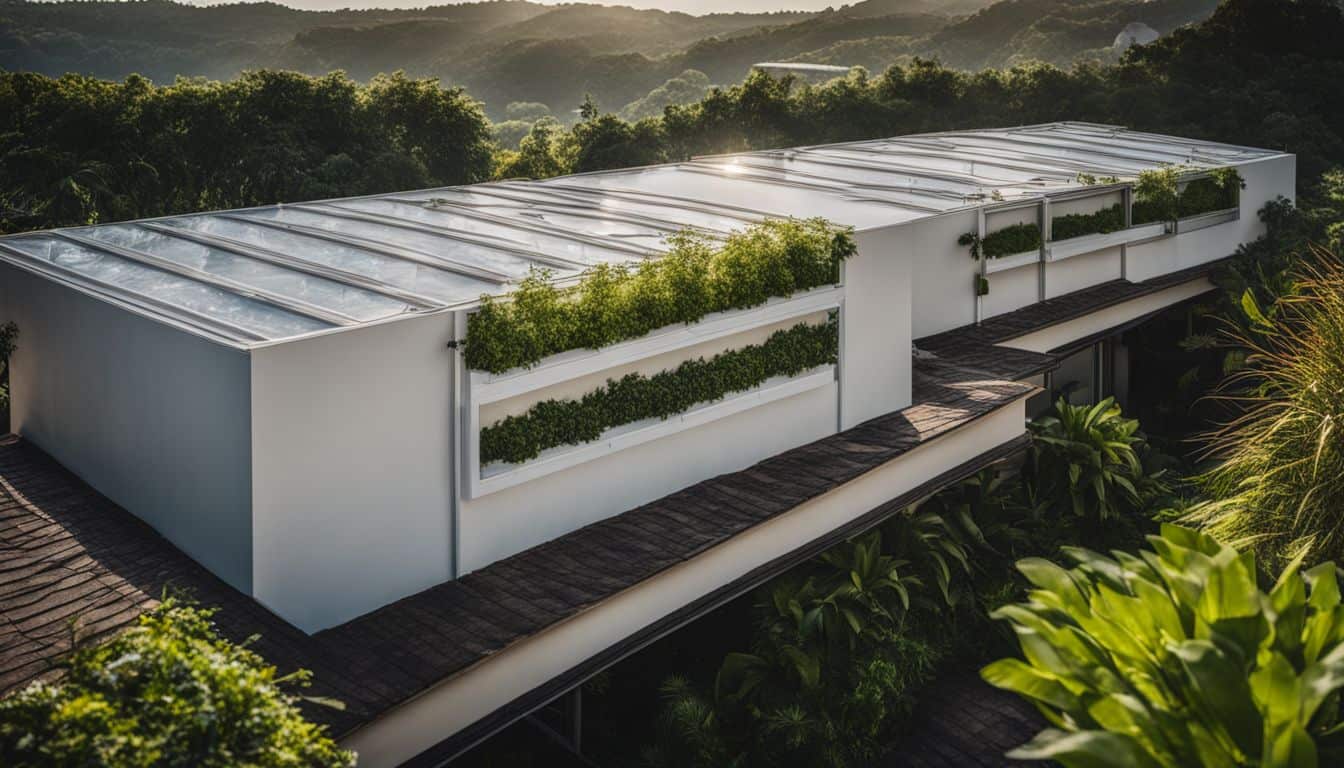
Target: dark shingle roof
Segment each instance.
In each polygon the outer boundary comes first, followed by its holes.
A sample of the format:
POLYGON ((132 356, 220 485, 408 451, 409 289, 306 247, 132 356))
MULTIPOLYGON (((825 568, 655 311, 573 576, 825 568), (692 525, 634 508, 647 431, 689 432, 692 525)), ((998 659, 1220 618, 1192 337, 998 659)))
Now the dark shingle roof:
POLYGON ((343 733, 500 650, 758 524, 1030 392, 1030 386, 992 379, 937 362, 916 365, 914 406, 769 459, 743 471, 716 477, 409 597, 337 627, 308 636, 222 582, 137 519, 94 491, 33 445, 9 436, 0 445, 0 694, 60 673, 52 664, 71 648, 70 621, 77 618, 81 636, 101 637, 129 625, 170 586, 188 591, 204 604, 221 607, 216 619, 222 632, 236 641, 260 633, 255 649, 283 670, 302 666, 314 670, 314 694, 344 700, 345 712, 317 708, 310 714, 343 733))

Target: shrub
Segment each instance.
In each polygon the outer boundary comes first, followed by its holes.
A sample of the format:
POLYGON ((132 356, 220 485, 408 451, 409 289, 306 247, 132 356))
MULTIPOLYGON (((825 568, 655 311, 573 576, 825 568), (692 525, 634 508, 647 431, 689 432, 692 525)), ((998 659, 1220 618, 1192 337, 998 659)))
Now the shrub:
POLYGON ((669 252, 661 258, 644 262, 636 270, 604 264, 587 272, 576 287, 561 289, 549 283, 550 273, 539 269, 524 280, 508 301, 483 295, 480 309, 470 317, 465 343, 465 356, 468 367, 495 373, 532 365, 550 355, 572 349, 595 348, 638 337, 673 323, 695 323, 709 313, 759 306, 770 298, 838 282, 840 262, 857 252, 850 230, 838 230, 821 219, 799 220, 770 220, 731 235, 717 250, 702 238, 686 232, 669 239, 669 252))
POLYGON ((298 698, 283 691, 284 684, 305 682, 306 672, 281 677, 252 651, 219 638, 210 620, 211 611, 192 608, 170 600, 140 618, 138 625, 105 644, 81 648, 71 657, 67 677, 57 685, 38 683, 0 703, 0 764, 11 766, 199 766, 225 768, 233 766, 352 766, 355 755, 338 748, 321 727, 304 720, 297 707, 298 698))
POLYGON ((684 361, 678 367, 648 376, 634 372, 596 389, 579 399, 541 401, 521 414, 508 416, 480 431, 479 443, 481 464, 497 461, 520 462, 534 458, 547 448, 596 441, 607 429, 649 418, 665 419, 701 403, 712 402, 734 392, 746 391, 775 376, 793 376, 816 367, 835 363, 838 353, 838 328, 834 320, 824 324, 801 323, 789 329, 777 331, 762 343, 724 352, 706 360, 702 358, 684 361))
POLYGON ((973 259, 988 258, 996 258, 1039 249, 1042 245, 1040 227, 1034 223, 1020 223, 1011 225, 987 234, 982 238, 974 233, 965 233, 958 238, 958 244, 969 247, 973 259))
POLYGON ((1246 184, 1235 168, 1220 168, 1210 171, 1209 175, 1194 179, 1181 188, 1181 176, 1189 170, 1179 166, 1169 167, 1141 172, 1135 184, 1131 215, 1132 223, 1137 225, 1158 221, 1170 221, 1214 211, 1236 207, 1238 198, 1237 193, 1246 184))
POLYGON ((1124 211, 1122 203, 1111 206, 1092 213, 1082 214, 1069 214, 1062 216, 1053 217, 1051 229, 1052 241, 1059 241, 1092 234, 1100 234, 1118 231, 1124 228, 1124 211))
POLYGON ((1008 755, 1013 758, 1054 760, 1069 768, 1231 766, 1298 766, 1339 765, 1344 758, 1339 730, 1339 689, 1344 686, 1344 615, 1336 566, 1327 563, 1302 573, 1292 564, 1267 594, 1257 586, 1255 559, 1198 532, 1166 524, 1160 536, 1150 537, 1152 552, 1108 557, 1081 548, 1064 550, 1077 565, 1069 570, 1039 558, 1020 561, 1019 569, 1034 586, 1026 603, 1002 607, 994 616, 1012 623, 1026 660, 1004 658, 981 671, 988 682, 1036 702, 1053 726, 1008 755))
POLYGON ((1208 452, 1220 463, 1197 479, 1211 501, 1192 510, 1184 520, 1238 546, 1253 547, 1262 558, 1283 563, 1301 552, 1312 562, 1344 556, 1344 518, 1340 514, 1339 500, 1344 497, 1344 445, 1339 438, 1338 424, 1344 409, 1344 264, 1334 255, 1318 250, 1313 260, 1301 262, 1292 269, 1294 291, 1279 298, 1276 312, 1261 309, 1251 293, 1244 294, 1244 308, 1252 318, 1249 330, 1237 328, 1227 333, 1234 343, 1248 350, 1242 369, 1231 374, 1218 397, 1238 409, 1239 415, 1206 437, 1208 452))
POLYGON ((1118 405, 1109 397, 1094 405, 1071 405, 1061 396, 1050 415, 1035 420, 1029 426, 1033 441, 1029 456, 1029 480, 1037 497, 1053 499, 1070 509, 1076 517, 1099 522, 1121 518, 1143 507, 1145 500, 1164 492, 1160 477, 1146 474, 1138 450, 1144 445, 1137 420, 1124 418, 1118 405))

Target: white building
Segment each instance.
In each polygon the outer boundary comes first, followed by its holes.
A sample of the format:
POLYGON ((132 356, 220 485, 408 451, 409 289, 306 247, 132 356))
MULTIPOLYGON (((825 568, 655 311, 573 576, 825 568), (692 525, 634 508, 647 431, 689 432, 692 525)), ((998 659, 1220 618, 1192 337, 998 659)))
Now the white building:
POLYGON ((1089 397, 1124 388, 1123 352, 1110 337, 1120 328, 1211 289, 1202 269, 1262 232, 1256 213, 1267 201, 1295 194, 1293 155, 1079 122, 966 131, 695 159, 689 162, 528 182, 505 182, 30 233, 0 238, 0 320, 19 324, 22 344, 11 362, 12 428, 234 587, 328 648, 393 619, 400 610, 433 611, 450 626, 458 603, 431 603, 457 582, 476 599, 494 582, 510 585, 500 604, 552 589, 547 617, 437 667, 434 674, 351 709, 365 718, 341 731, 367 765, 434 764, 647 641, 911 498, 1022 445, 1027 399, 1057 366, 1089 397), (854 228, 859 253, 844 263, 841 282, 604 348, 561 353, 530 369, 495 375, 467 369, 457 345, 482 294, 503 296, 536 265, 570 281, 592 265, 656 259, 667 234, 687 227, 718 236, 767 217, 819 217, 854 228), (519 465, 480 465, 478 430, 545 399, 578 397, 616 375, 659 370, 761 340, 769 331, 839 313, 839 363, 695 407, 679 416, 616 428, 593 443, 558 447, 519 465), (1057 217, 1120 206, 1127 225, 1137 173, 1181 165, 1192 179, 1214 168, 1235 167, 1246 184, 1228 208, 1063 240, 1049 237, 1057 217), (520 560, 548 552, 577 575, 586 561, 558 545, 622 525, 633 509, 667 542, 627 553, 647 570, 584 596, 560 594, 559 573, 523 574, 520 560), (737 496, 719 477, 756 480, 761 517, 715 533, 655 512, 693 488, 737 496), (796 461, 800 469, 871 432, 875 448, 814 480, 815 490, 759 501, 783 486, 752 465, 796 461), (958 238, 1036 222, 1044 242, 1030 251, 975 261, 958 238), (662 563, 684 534, 704 541, 662 563), (912 363, 914 343, 937 359, 912 363))

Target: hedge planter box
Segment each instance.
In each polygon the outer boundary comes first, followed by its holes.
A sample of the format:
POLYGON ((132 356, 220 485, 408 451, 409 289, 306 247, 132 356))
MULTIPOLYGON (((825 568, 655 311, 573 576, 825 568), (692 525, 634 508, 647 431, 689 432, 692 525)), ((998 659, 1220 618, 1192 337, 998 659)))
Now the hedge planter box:
POLYGON ((1005 256, 986 260, 985 269, 986 273, 991 274, 1038 263, 1041 259, 1041 253, 1040 249, 1035 249, 1005 256))
MULTIPOLYGON (((547 448, 530 460, 514 463, 502 461, 481 465, 481 429, 483 408, 512 399, 541 402, 586 378, 665 355, 674 356, 679 351, 738 336, 769 331, 771 326, 787 325, 840 308, 844 294, 843 286, 827 286, 772 300, 756 308, 712 314, 695 324, 667 326, 640 338, 595 350, 573 350, 548 357, 532 367, 498 374, 470 370, 462 402, 467 413, 463 462, 466 497, 474 498, 590 461, 605 455, 834 382, 836 365, 820 366, 791 377, 776 376, 749 390, 730 393, 716 401, 700 403, 665 419, 647 419, 607 429, 595 441, 547 448)), ((573 391, 563 395, 572 400, 573 391)))
POLYGON ((1178 234, 1191 232, 1239 220, 1240 216, 1239 208, 1226 209, 1228 210, 1215 211, 1181 219, 1175 223, 1175 230, 1178 234))
POLYGON ((606 430, 598 440, 578 445, 567 445, 545 450, 538 457, 523 463, 496 462, 481 468, 479 478, 473 485, 473 498, 551 474, 601 457, 727 417, 743 411, 829 385, 836 380, 836 365, 825 365, 794 377, 773 377, 754 389, 730 395, 720 400, 701 404, 668 419, 651 418, 606 430))
POLYGON ((1155 222, 1109 233, 1082 236, 1064 240, 1052 241, 1047 245, 1048 261, 1059 261, 1089 253, 1148 240, 1163 236, 1168 232, 1168 222, 1155 222))

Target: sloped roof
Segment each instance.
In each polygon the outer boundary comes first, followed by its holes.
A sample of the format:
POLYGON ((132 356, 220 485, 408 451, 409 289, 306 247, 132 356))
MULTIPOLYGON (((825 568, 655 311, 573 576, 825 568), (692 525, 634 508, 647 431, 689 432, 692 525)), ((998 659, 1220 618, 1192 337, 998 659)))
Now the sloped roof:
POLYGON ((550 269, 557 279, 570 278, 599 263, 634 263, 660 255, 666 235, 689 228, 715 238, 767 218, 819 216, 860 229, 896 224, 990 202, 1026 200, 1081 187, 1079 173, 1130 179, 1143 170, 1166 165, 1213 168, 1279 154, 1265 150, 1163 136, 1086 123, 1053 123, 1015 128, 960 131, 699 158, 679 163, 534 181, 510 181, 77 227, 0 237, 0 260, 216 341, 241 348, 425 312, 473 305, 482 294, 503 295, 534 268, 550 269))

